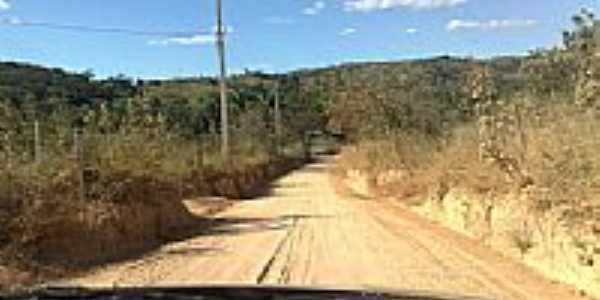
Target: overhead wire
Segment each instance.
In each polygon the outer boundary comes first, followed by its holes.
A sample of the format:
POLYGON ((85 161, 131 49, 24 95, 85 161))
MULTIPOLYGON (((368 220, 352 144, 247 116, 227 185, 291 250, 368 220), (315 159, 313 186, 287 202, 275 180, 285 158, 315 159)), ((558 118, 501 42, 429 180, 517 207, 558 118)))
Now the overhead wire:
POLYGON ((35 27, 56 30, 80 32, 93 33, 116 34, 120 34, 136 36, 159 37, 171 38, 186 37, 197 35, 204 35, 213 34, 214 30, 164 31, 158 31, 140 30, 127 28, 105 27, 98 27, 83 25, 66 24, 46 22, 38 22, 28 21, 12 18, 0 19, 0 25, 10 26, 35 27))

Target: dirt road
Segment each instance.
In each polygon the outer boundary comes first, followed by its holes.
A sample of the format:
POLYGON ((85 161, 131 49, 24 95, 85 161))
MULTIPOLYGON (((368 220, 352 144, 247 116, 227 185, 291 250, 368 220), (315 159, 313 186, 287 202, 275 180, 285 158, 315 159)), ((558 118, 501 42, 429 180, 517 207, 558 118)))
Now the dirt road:
POLYGON ((367 287, 433 291, 446 294, 482 296, 486 299, 581 299, 566 287, 549 282, 521 265, 493 253, 474 242, 422 219, 400 206, 382 202, 347 198, 337 195, 328 175, 331 159, 327 159, 294 172, 276 182, 268 195, 254 200, 245 201, 216 216, 210 223, 202 223, 203 230, 192 238, 166 245, 156 252, 139 259, 106 267, 68 283, 89 286, 191 285, 200 284, 269 284, 303 286, 327 286, 357 288, 367 287))

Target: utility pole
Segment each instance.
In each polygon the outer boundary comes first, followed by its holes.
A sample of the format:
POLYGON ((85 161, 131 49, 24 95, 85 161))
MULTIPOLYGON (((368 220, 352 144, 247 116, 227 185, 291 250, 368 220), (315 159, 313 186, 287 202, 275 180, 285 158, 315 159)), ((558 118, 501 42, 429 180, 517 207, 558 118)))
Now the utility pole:
POLYGON ((223 25, 222 0, 217 0, 217 22, 216 39, 220 68, 220 97, 221 131, 221 152, 223 159, 227 160, 229 156, 229 131, 228 108, 226 74, 225 53, 225 33, 223 25))
POLYGON ((275 90, 275 96, 274 113, 275 125, 276 151, 277 155, 281 154, 281 123, 280 102, 280 90, 279 92, 280 87, 279 80, 276 81, 275 90))

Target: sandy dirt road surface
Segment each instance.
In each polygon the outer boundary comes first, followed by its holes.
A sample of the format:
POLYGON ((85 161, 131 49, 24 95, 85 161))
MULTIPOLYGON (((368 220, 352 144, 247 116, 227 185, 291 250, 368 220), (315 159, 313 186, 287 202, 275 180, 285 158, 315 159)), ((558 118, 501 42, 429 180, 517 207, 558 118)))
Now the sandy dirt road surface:
POLYGON ((569 288, 549 281, 518 263, 500 256, 470 240, 421 218, 400 206, 380 201, 355 199, 338 195, 329 176, 329 170, 334 162, 334 158, 324 158, 278 180, 267 195, 253 200, 244 201, 217 215, 210 221, 198 225, 204 228, 191 238, 169 244, 141 258, 100 268, 82 277, 70 280, 65 284, 98 287, 127 286, 182 286, 216 284, 256 284, 356 288, 377 288, 426 291, 443 294, 473 296, 489 299, 582 299, 569 288))

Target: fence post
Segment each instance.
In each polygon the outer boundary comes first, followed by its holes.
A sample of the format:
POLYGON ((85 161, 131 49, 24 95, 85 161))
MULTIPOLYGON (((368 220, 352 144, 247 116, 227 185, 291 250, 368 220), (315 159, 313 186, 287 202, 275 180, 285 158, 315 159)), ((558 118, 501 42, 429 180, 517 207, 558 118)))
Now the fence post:
POLYGON ((196 138, 194 139, 193 140, 193 156, 194 154, 193 161, 193 169, 196 170, 198 169, 198 159, 199 161, 198 152, 199 150, 197 138, 196 138))
POLYGON ((10 136, 8 132, 7 131, 4 135, 5 148, 5 152, 7 161, 7 170, 11 171, 13 167, 12 164, 12 156, 13 156, 11 143, 10 136))
POLYGON ((206 158, 206 154, 208 145, 207 141, 210 142, 206 135, 200 134, 200 166, 204 167, 205 166, 206 158))
POLYGON ((104 136, 106 148, 105 152, 106 150, 108 153, 108 161, 109 165, 111 165, 113 160, 114 160, 113 146, 112 144, 111 135, 110 133, 106 133, 104 136))
POLYGON ((12 176, 11 172, 13 168, 12 161, 12 148, 11 143, 10 136, 8 132, 7 131, 4 135, 4 145, 5 149, 2 149, 5 151, 6 161, 7 161, 6 168, 4 171, 6 175, 6 181, 8 185, 7 197, 9 201, 13 202, 15 191, 14 193, 13 187, 12 176))
POLYGON ((40 125, 38 120, 34 121, 34 156, 36 165, 40 166, 42 159, 41 137, 40 135, 40 125))
POLYGON ((82 129, 76 128, 74 131, 74 155, 76 166, 76 170, 79 186, 79 200, 83 202, 85 199, 85 182, 83 166, 83 159, 82 136, 82 129))

